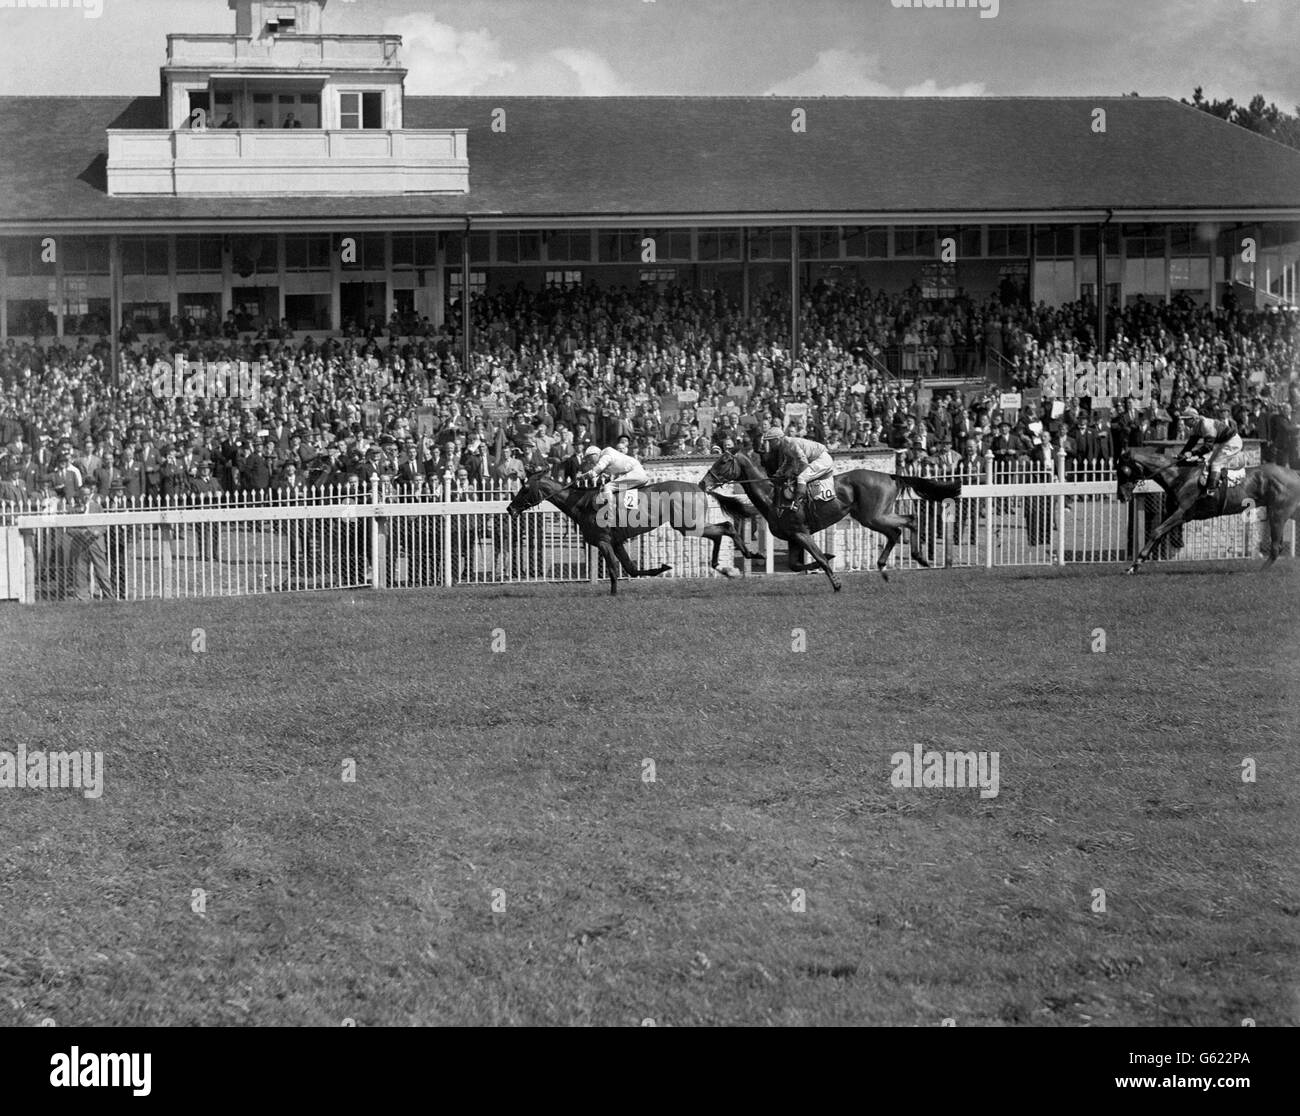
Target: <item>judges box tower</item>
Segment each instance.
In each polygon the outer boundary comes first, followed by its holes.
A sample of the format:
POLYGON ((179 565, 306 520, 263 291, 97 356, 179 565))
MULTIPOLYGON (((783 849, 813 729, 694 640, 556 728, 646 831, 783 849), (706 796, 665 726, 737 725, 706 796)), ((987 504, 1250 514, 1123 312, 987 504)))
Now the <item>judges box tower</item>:
POLYGON ((466 129, 404 129, 403 120, 404 69, 400 63, 401 36, 326 34, 323 29, 326 0, 227 0, 235 15, 235 34, 168 34, 167 63, 160 69, 168 126, 164 129, 108 129, 108 192, 123 196, 456 194, 469 192, 466 129))

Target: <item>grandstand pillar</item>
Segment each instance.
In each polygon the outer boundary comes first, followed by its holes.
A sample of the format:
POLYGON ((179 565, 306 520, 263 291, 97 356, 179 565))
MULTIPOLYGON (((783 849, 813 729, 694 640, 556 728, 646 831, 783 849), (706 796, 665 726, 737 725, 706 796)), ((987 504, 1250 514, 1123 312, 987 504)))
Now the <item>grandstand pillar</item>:
POLYGON ((1096 280, 1095 287, 1097 348, 1101 356, 1104 356, 1106 325, 1106 272, 1105 221, 1098 226, 1096 254, 1096 280))
POLYGON ((798 359, 800 350, 799 325, 800 293, 798 269, 799 265, 799 231, 797 226, 790 226, 791 243, 790 254, 790 336, 792 361, 798 359))
POLYGON ((463 375, 468 375, 471 367, 471 343, 470 332, 471 328, 470 291, 470 223, 467 218, 462 241, 461 276, 461 318, 463 375))
POLYGON ((433 280, 433 307, 432 322, 435 327, 441 328, 445 321, 445 280, 446 252, 445 239, 442 233, 436 234, 435 265, 433 280))
POLYGON ((742 315, 747 318, 750 312, 749 240, 749 228, 744 226, 741 230, 742 271, 742 315))
POLYGON ((109 235, 110 306, 111 385, 115 391, 119 386, 120 371, 119 348, 119 331, 121 327, 121 274, 120 237, 115 233, 109 235))

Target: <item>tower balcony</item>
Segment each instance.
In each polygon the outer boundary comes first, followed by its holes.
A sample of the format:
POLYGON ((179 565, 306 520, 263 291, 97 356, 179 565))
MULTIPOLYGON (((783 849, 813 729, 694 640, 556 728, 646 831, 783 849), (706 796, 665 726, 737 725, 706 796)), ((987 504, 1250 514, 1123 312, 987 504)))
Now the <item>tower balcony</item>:
POLYGON ((247 70, 308 68, 337 70, 344 69, 383 70, 400 68, 399 56, 402 38, 396 35, 311 35, 295 33, 260 37, 217 34, 168 34, 167 67, 190 69, 194 68, 247 70))
POLYGON ((468 192, 467 129, 233 129, 211 128, 202 130, 108 130, 108 194, 116 196, 223 196, 320 195, 388 196, 407 194, 455 194, 468 192))

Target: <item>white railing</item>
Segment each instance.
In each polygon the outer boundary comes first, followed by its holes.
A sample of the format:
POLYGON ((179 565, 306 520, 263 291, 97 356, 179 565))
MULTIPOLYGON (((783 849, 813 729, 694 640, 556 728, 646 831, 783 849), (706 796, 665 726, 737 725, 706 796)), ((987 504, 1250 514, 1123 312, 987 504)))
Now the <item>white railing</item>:
MULTIPOLYGON (((105 510, 76 511, 49 500, 42 506, 0 505, 0 597, 25 601, 106 598, 131 600, 253 595, 285 591, 593 581, 604 576, 601 561, 570 520, 547 503, 511 520, 506 491, 482 490, 467 499, 452 498, 449 488, 433 493, 382 492, 377 481, 366 490, 256 492, 205 500, 193 496, 161 501, 121 501, 105 510)), ((1162 518, 1163 495, 1147 481, 1130 504, 1119 503, 1110 464, 1052 470, 1009 469, 1000 473, 990 460, 974 473, 922 474, 964 482, 961 498, 941 505, 906 496, 898 500, 897 511, 917 514, 917 548, 932 566, 1043 566, 1130 561, 1162 518)), ((1163 542, 1156 560, 1253 558, 1267 537, 1262 511, 1186 525, 1163 542)), ((628 551, 639 566, 670 565, 670 577, 707 578, 711 543, 661 528, 632 541, 628 551)), ((873 570, 885 540, 849 520, 817 537, 841 571, 873 570)), ((719 562, 724 571, 777 572, 785 567, 770 534, 760 525, 751 528, 750 543, 765 559, 746 564, 724 540, 719 562)), ((888 569, 917 569, 906 534, 891 556, 888 569)), ((1295 554, 1294 523, 1288 525, 1289 554, 1295 554)))

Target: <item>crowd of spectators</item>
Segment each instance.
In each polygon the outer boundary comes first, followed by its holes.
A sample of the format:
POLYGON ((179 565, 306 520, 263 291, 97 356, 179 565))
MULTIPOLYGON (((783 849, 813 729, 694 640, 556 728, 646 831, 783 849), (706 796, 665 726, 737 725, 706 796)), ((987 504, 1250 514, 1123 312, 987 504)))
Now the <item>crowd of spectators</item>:
POLYGON ((1095 311, 1085 302, 1060 306, 1004 304, 996 298, 925 300, 918 288, 888 294, 851 283, 821 283, 801 300, 799 359, 789 353, 787 295, 771 288, 755 298, 748 315, 722 293, 650 288, 523 290, 474 297, 472 365, 463 367, 454 306, 445 327, 410 318, 348 326, 338 338, 294 334, 284 323, 240 330, 250 323, 173 321, 163 336, 142 340, 124 328, 116 385, 107 337, 43 343, 8 340, 0 348, 0 502, 75 497, 88 490, 104 501, 370 486, 373 478, 393 493, 508 490, 539 465, 571 473, 585 444, 618 445, 642 459, 707 454, 713 446, 741 445, 774 421, 837 450, 893 449, 911 466, 951 466, 992 453, 998 461, 1109 460, 1127 446, 1185 436, 1178 413, 1186 403, 1236 420, 1244 436, 1261 438, 1266 457, 1299 466, 1294 408, 1300 405, 1297 311, 1210 308, 1183 297, 1110 309, 1105 353, 1095 345, 1095 311), (1042 388, 1049 361, 1067 358, 1149 361, 1156 373, 1152 402, 1065 398, 1054 411, 1050 397, 1005 416, 998 408, 1000 388, 1042 388), (180 354, 190 363, 256 362, 255 396, 183 395, 157 389, 159 364, 180 354), (985 371, 1003 376, 1000 385, 948 392, 924 386, 935 378, 974 377, 985 371))

